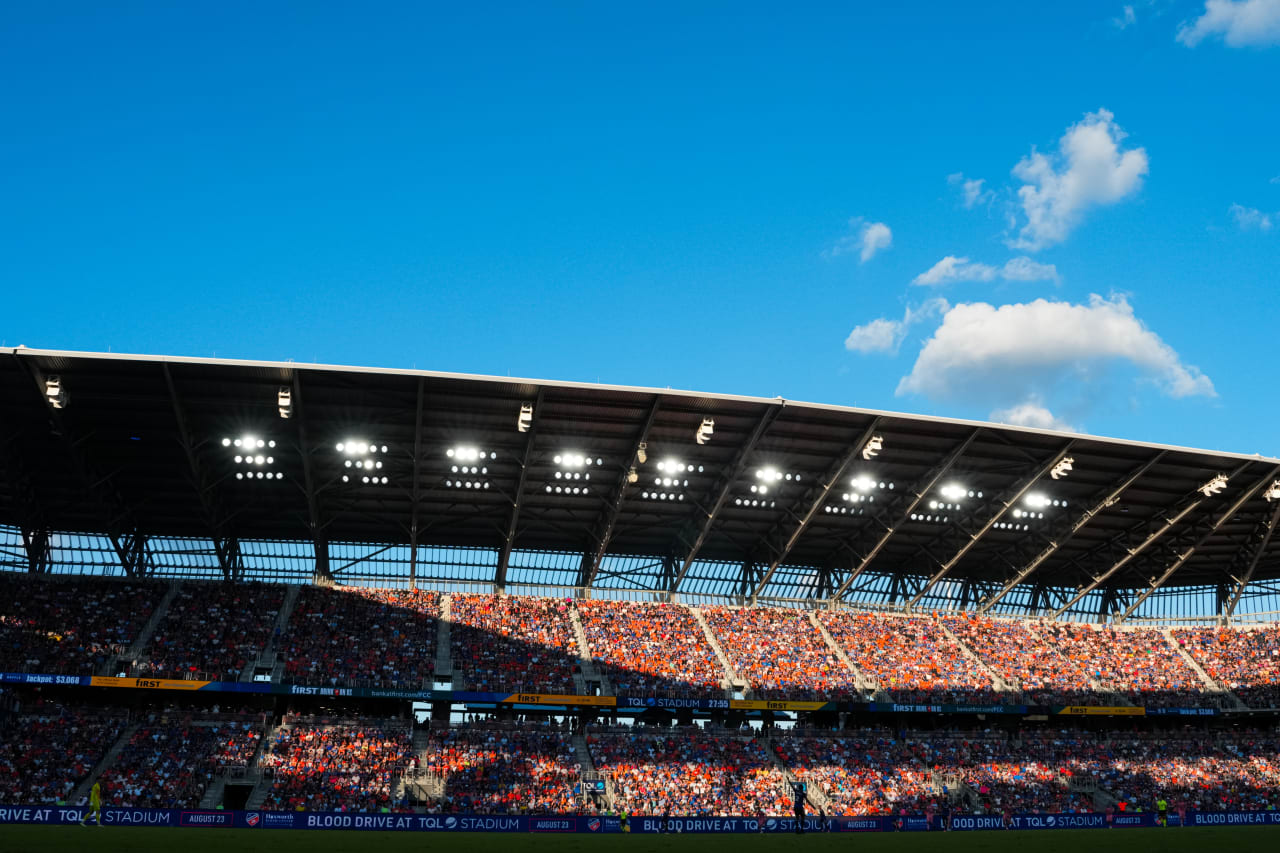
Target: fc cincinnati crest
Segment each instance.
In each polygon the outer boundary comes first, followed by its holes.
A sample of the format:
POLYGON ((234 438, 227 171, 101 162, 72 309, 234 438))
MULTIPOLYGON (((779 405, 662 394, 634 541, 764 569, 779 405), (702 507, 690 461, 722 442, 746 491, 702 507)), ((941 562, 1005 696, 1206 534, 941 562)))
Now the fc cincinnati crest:
POLYGON ((599 832, 601 825, 601 821, 597 818, 592 818, 588 823, 588 829, 593 832, 599 832))
POLYGON ((260 821, 260 817, 259 813, 250 813, 246 815, 246 822, 249 827, 256 827, 260 821))

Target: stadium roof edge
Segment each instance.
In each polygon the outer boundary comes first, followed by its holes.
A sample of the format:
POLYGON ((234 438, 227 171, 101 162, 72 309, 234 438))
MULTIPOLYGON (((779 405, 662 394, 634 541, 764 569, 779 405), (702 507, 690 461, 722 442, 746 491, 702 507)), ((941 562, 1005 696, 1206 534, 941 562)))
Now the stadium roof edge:
POLYGON ((1078 438, 1143 449, 1213 455, 1228 459, 1280 463, 1280 457, 1118 438, 1111 436, 1044 429, 1010 424, 805 401, 781 397, 763 397, 667 388, 463 373, 405 368, 389 368, 307 362, 237 359, 63 350, 48 350, 18 346, 0 348, 0 353, 36 357, 98 359, 132 362, 166 363, 268 369, 322 371, 355 374, 434 378, 573 389, 585 389, 644 394, 665 394, 674 396, 792 407, 820 411, 839 412, 976 428, 989 428, 1027 434, 1060 438, 1078 438))

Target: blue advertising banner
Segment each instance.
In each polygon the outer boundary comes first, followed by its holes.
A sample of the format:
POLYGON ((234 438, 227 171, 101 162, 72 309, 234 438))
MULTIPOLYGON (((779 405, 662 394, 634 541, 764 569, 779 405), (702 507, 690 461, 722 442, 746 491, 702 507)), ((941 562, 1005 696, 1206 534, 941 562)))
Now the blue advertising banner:
MULTIPOLYGON (((430 832, 589 833, 792 833, 795 827, 794 818, 630 816, 626 822, 615 816, 569 815, 535 816, 484 815, 431 815, 394 813, 292 812, 103 808, 102 826, 156 826, 207 829, 239 829, 358 830, 430 832)), ((1017 814, 1010 817, 1010 828, 1023 830, 1150 828, 1159 826, 1155 812, 1135 814, 1017 814)), ((945 828, 943 816, 906 815, 823 818, 809 816, 804 823, 805 832, 896 832, 939 831, 945 828)), ((74 825, 89 817, 87 808, 62 806, 0 806, 0 824, 74 825)), ((1187 812, 1186 826, 1280 825, 1280 812, 1187 812)), ((956 815, 951 817, 951 831, 1003 830, 1002 815, 956 815)), ((1169 826, 1179 826, 1178 814, 1169 814, 1169 826)))

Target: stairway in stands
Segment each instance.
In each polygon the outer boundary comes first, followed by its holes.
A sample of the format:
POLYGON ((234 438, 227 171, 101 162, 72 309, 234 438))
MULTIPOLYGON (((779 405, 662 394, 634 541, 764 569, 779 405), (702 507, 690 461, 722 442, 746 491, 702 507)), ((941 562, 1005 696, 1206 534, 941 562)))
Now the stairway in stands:
POLYGON ((301 585, 287 585, 285 595, 264 648, 260 651, 254 664, 246 667, 238 678, 241 683, 252 683, 256 670, 269 670, 273 682, 279 682, 283 676, 283 662, 279 660, 279 651, 277 647, 276 638, 278 633, 282 635, 287 626, 301 591, 301 585))
POLYGON ((588 682, 594 681, 600 685, 600 694, 607 696, 616 695, 612 685, 607 677, 597 669, 581 619, 576 607, 569 606, 569 615, 579 654, 579 667, 581 671, 573 674, 575 685, 580 695, 590 695, 594 692, 588 688, 588 682))
MULTIPOLYGON (((437 622, 436 641, 436 653, 434 665, 434 676, 436 681, 448 681, 452 683, 453 675, 453 662, 451 648, 451 634, 452 618, 451 609, 452 595, 445 594, 440 597, 440 615, 437 622)), ((462 689, 457 685, 453 685, 454 689, 462 689)))
POLYGON ((83 798, 87 798, 92 785, 100 778, 103 773, 118 757, 141 726, 140 722, 126 726, 126 727, 103 757, 93 768, 89 774, 73 792, 67 800, 71 803, 78 803, 83 798))
POLYGON ((978 666, 992 681, 994 688, 997 692, 1007 692, 1017 696, 1022 693, 1021 684, 1005 679, 991 667, 953 632, 938 618, 935 623, 960 649, 964 655, 978 666))
POLYGON ((732 697, 734 690, 745 690, 746 682, 738 676, 706 620, 700 609, 694 606, 686 605, 687 609, 693 616, 701 628, 725 675, 722 685, 727 697, 732 697))
POLYGON ((108 658, 99 671, 99 675, 114 676, 123 671, 127 671, 132 665, 133 661, 141 656, 153 637, 182 586, 182 580, 169 582, 166 592, 150 617, 127 650, 121 655, 108 658))
POLYGON ((1181 645, 1174 636, 1171 628, 1162 628, 1161 632, 1167 642, 1190 668, 1195 672, 1208 692, 1219 697, 1224 708, 1235 710, 1247 710, 1247 706, 1240 697, 1220 683, 1212 679, 1208 674, 1181 645))
POLYGON ((865 691, 876 701, 890 701, 889 694, 880 687, 876 679, 870 677, 863 673, 852 661, 821 622, 813 611, 808 611, 807 615, 811 623, 829 648, 837 657, 855 676, 855 683, 858 689, 865 691))

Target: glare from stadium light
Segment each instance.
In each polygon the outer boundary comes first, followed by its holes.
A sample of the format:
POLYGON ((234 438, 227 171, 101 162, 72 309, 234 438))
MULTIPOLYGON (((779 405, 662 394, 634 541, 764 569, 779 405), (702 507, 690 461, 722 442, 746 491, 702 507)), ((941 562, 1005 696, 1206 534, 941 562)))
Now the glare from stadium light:
MULTIPOLYGON (((1024 502, 1029 506, 1038 509, 1046 507, 1051 505, 1051 501, 1047 496, 1042 493, 1030 493, 1024 498, 1024 502)), ((1052 502, 1055 506, 1057 502, 1052 502)))
POLYGON ((961 500, 968 496, 973 496, 971 492, 961 485, 954 483, 943 485, 939 492, 945 497, 952 500, 961 500))
POLYGON ((852 478, 851 485, 857 490, 865 493, 870 491, 877 485, 871 478, 865 475, 860 475, 852 478))
MULTIPOLYGON (((767 467, 756 470, 756 478, 766 483, 783 480, 785 475, 774 467, 767 467)), ((792 479, 788 473, 785 477, 787 480, 792 479)))

